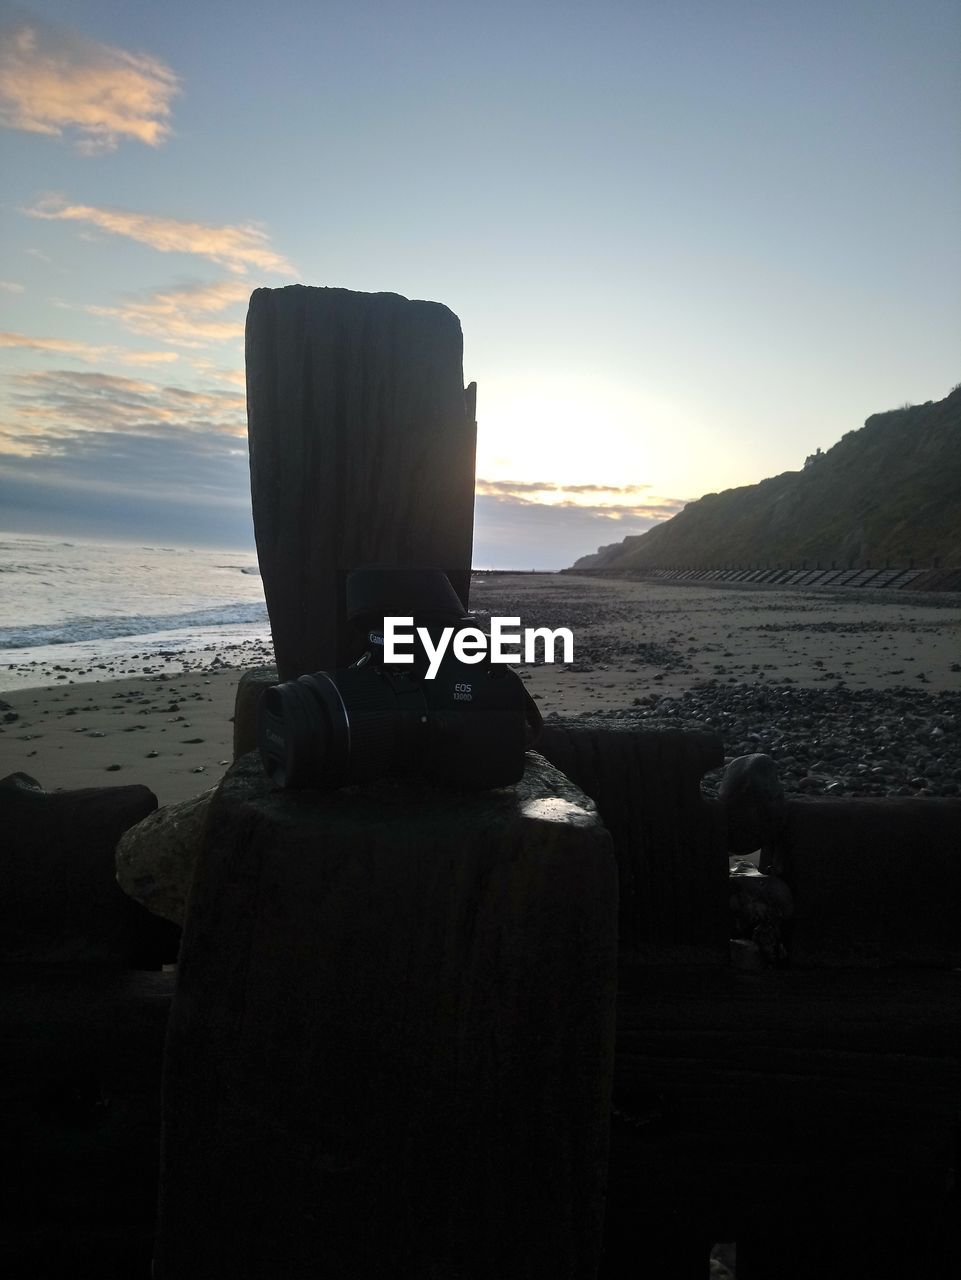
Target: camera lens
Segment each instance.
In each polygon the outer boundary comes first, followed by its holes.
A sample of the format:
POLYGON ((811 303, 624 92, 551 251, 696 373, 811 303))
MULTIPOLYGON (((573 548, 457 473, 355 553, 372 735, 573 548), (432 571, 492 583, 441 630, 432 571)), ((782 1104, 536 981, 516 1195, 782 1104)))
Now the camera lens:
POLYGON ((258 713, 258 741, 265 770, 274 783, 282 787, 330 789, 380 776, 403 767, 425 710, 421 690, 405 680, 368 667, 306 675, 267 690, 262 697, 258 713))

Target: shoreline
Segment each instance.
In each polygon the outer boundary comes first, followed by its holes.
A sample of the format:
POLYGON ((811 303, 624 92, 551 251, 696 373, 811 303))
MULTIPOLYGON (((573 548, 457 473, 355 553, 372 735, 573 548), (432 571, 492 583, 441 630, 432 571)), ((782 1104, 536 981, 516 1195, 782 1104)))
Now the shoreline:
MULTIPOLYGON (((961 602, 851 599, 786 591, 752 598, 705 586, 685 588, 554 575, 505 574, 475 579, 471 607, 481 615, 520 616, 522 626, 572 627, 575 639, 574 663, 517 666, 546 718, 598 717, 630 728, 709 728, 721 734, 727 757, 763 750, 776 760, 788 794, 958 795, 961 786, 961 602)), ((158 654, 144 654, 138 671, 70 672, 37 664, 41 683, 0 690, 0 778, 19 770, 48 790, 140 783, 152 788, 162 806, 188 798, 218 783, 232 759, 234 699, 241 671, 271 662, 269 644, 252 640, 164 656, 168 669, 158 669, 158 654)))
POLYGON ((173 636, 158 644, 152 637, 132 637, 141 643, 129 645, 130 653, 119 649, 112 654, 99 651, 95 642, 85 642, 83 648, 90 651, 77 654, 78 645, 61 646, 68 652, 58 653, 59 646, 48 646, 45 650, 7 651, 8 655, 47 652, 45 657, 7 657, 0 668, 0 698, 9 693, 58 685, 102 683, 112 680, 165 675, 169 676, 220 668, 241 670, 273 661, 270 639, 257 636, 238 640, 211 640, 202 644, 188 643, 178 647, 173 636))

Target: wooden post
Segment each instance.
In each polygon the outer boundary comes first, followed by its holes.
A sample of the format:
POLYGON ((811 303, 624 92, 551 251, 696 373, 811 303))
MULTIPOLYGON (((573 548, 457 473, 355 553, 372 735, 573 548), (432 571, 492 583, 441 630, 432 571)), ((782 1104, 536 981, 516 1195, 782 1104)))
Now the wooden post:
POLYGON ((449 309, 437 303, 408 300, 397 295, 299 286, 257 290, 251 295, 246 328, 247 399, 253 515, 258 552, 281 680, 350 663, 365 647, 345 621, 345 581, 348 570, 367 564, 443 568, 467 609, 472 546, 476 384, 463 388, 461 324, 449 309))
POLYGON ((155 1280, 253 1280, 317 1276, 332 1280, 454 1280, 593 1280, 600 1258, 614 1043, 617 877, 611 842, 590 800, 546 761, 531 753, 520 784, 474 795, 391 778, 328 794, 275 792, 252 754, 234 764, 212 804, 188 906, 165 1057, 161 1211, 155 1280))
POLYGON ((657 962, 727 964, 729 950, 728 857, 723 807, 703 800, 699 784, 704 773, 723 764, 723 743, 714 733, 685 731, 631 731, 608 721, 581 717, 577 722, 547 721, 537 741, 538 750, 594 800, 613 839, 620 884, 619 946, 622 954, 657 962))

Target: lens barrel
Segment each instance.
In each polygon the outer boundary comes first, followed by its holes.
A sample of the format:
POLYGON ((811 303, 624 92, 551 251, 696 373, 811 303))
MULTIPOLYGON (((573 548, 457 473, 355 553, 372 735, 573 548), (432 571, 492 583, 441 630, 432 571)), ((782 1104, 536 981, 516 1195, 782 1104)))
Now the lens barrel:
POLYGON ((420 688, 380 670, 367 667, 315 673, 273 687, 264 693, 258 711, 258 743, 265 770, 273 782, 282 787, 329 789, 374 778, 403 767, 424 716, 424 701, 420 688))

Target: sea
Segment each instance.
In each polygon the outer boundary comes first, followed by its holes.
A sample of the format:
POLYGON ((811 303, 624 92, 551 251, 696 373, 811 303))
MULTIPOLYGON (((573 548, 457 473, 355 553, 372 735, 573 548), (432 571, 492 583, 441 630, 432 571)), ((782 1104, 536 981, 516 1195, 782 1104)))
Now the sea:
POLYGON ((0 690, 48 684, 55 680, 86 681, 212 665, 251 665, 271 659, 270 629, 256 554, 250 550, 219 550, 72 540, 0 532, 0 690))

